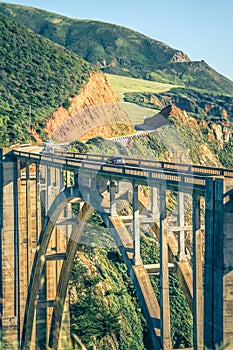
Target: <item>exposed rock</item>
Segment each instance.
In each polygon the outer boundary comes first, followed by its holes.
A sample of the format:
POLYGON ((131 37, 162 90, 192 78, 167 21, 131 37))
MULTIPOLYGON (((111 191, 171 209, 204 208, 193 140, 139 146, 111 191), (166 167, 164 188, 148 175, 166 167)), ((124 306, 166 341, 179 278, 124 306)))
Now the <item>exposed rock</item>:
POLYGON ((210 130, 213 132, 212 135, 209 133, 209 140, 212 141, 217 140, 219 145, 219 148, 222 148, 224 143, 224 142, 228 142, 233 133, 232 129, 224 125, 224 124, 221 120, 219 124, 213 123, 210 126, 210 130))
POLYGON ((212 124, 211 127, 215 136, 215 138, 216 140, 221 142, 222 144, 223 140, 223 133, 222 126, 219 124, 212 124))
POLYGON ((185 113, 180 109, 174 105, 168 105, 168 106, 162 109, 159 113, 154 116, 150 118, 145 118, 144 121, 144 125, 148 126, 153 127, 156 129, 166 124, 169 124, 169 117, 172 116, 176 117, 179 120, 184 123, 186 123, 185 122, 187 118, 187 114, 183 114, 185 113))
POLYGON ((219 163, 216 158, 215 156, 208 146, 205 144, 201 144, 199 147, 200 160, 200 164, 206 165, 207 163, 209 167, 210 166, 219 167, 219 163))
POLYGON ((105 137, 120 135, 129 133, 134 131, 131 121, 119 105, 117 98, 109 84, 104 74, 99 72, 92 72, 88 82, 82 90, 80 94, 70 99, 71 101, 71 105, 67 111, 64 107, 61 107, 53 113, 53 117, 48 121, 46 129, 48 135, 58 141, 69 141, 77 139, 84 139, 90 137, 100 136, 105 137))
POLYGON ((181 51, 179 51, 175 53, 170 62, 172 63, 177 62, 191 62, 191 60, 188 55, 181 51))
POLYGON ((232 137, 233 133, 231 129, 223 126, 223 138, 224 142, 229 142, 230 138, 232 137))

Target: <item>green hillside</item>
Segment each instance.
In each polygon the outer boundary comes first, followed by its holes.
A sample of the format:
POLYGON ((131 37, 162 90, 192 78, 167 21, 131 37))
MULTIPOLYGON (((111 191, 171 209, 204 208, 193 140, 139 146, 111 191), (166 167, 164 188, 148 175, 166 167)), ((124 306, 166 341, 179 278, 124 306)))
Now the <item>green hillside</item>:
POLYGON ((136 104, 142 107, 159 110, 171 104, 174 104, 181 109, 186 111, 189 115, 193 115, 198 120, 204 119, 208 122, 224 121, 227 125, 233 121, 233 98, 225 95, 215 94, 199 90, 179 88, 175 88, 168 91, 159 93, 149 92, 126 92, 124 95, 124 101, 130 103, 136 104))
POLYGON ((76 53, 77 53, 86 60, 98 66, 105 72, 115 74, 128 76, 161 82, 170 83, 209 90, 221 93, 233 94, 233 82, 218 73, 203 61, 197 62, 191 62, 188 56, 181 51, 176 50, 161 42, 150 38, 132 30, 116 25, 90 20, 86 20, 70 19, 63 16, 29 7, 0 3, 0 12, 15 19, 37 33, 42 35, 76 53))
POLYGON ((82 86, 85 85, 89 78, 90 70, 94 69, 91 65, 75 54, 52 42, 34 33, 3 15, 0 13, 0 55, 1 59, 0 108, 0 145, 8 145, 16 141, 27 141, 31 138, 28 129, 29 127, 42 136, 46 137, 43 133, 46 121, 56 109, 60 106, 68 107, 69 103, 68 97, 77 94, 82 86))

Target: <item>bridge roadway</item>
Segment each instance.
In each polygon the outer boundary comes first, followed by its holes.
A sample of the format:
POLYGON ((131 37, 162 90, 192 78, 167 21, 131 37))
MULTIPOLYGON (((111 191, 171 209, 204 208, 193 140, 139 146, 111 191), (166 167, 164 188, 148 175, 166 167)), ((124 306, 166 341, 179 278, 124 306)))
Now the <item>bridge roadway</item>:
MULTIPOLYGON (((73 243, 68 243, 65 252, 49 255, 45 239, 49 240, 55 227, 75 220, 71 218, 59 218, 58 208, 73 198, 75 192, 79 202, 84 200, 98 210, 118 245, 133 281, 145 315, 155 349, 172 349, 172 343, 170 325, 170 310, 168 274, 176 272, 193 314, 193 349, 203 349, 203 344, 211 349, 223 341, 232 341, 233 334, 231 328, 233 317, 233 302, 230 296, 233 289, 232 272, 233 259, 230 245, 233 241, 232 232, 232 199, 231 195, 233 170, 139 159, 127 158, 125 167, 106 164, 106 156, 100 155, 68 153, 59 151, 54 154, 39 154, 40 149, 30 148, 12 149, 12 152, 3 158, 3 185, 4 179, 4 160, 16 160, 21 170, 20 181, 26 185, 26 205, 30 205, 30 187, 35 179, 41 188, 46 187, 48 192, 50 179, 57 181, 48 169, 57 169, 59 173, 73 174, 73 186, 62 190, 47 209, 47 219, 40 218, 44 223, 37 246, 38 254, 33 255, 28 266, 32 266, 31 280, 28 285, 28 296, 24 287, 25 300, 20 301, 25 307, 25 317, 20 316, 18 337, 22 349, 29 349, 32 338, 36 338, 33 321, 36 307, 36 299, 42 293, 39 289, 39 282, 43 274, 43 255, 48 263, 52 259, 61 260, 66 257, 60 269, 60 277, 55 291, 56 301, 46 299, 49 306, 53 305, 53 316, 46 316, 50 321, 49 345, 55 350, 59 345, 59 334, 61 327, 69 274, 77 246, 73 243), (140 254, 140 225, 144 223, 150 224, 156 235, 160 244, 160 264, 143 265, 140 254), (130 183, 132 195, 129 201, 132 205, 132 216, 126 218, 117 216, 117 204, 121 198, 125 198, 121 191, 122 184, 126 181, 130 183), (177 193, 179 215, 175 226, 169 227, 166 206, 167 189, 177 193), (158 303, 149 279, 149 274, 159 273, 161 286, 160 299, 158 303), (191 230, 193 235, 192 268, 186 255, 185 232, 191 230), (192 225, 185 223, 185 215, 184 196, 190 196, 192 203, 192 225), (151 190, 151 197, 148 209, 148 200, 137 185, 147 185, 151 190), (203 240, 203 232, 200 225, 201 220, 205 220, 205 257, 202 252, 203 240), (205 202, 205 217, 201 216, 201 197, 205 202), (133 236, 128 232, 126 222, 132 224, 133 236), (204 267, 205 290, 202 281, 203 258, 205 260, 204 267), (93 194, 99 192, 98 204, 93 194), (106 195, 106 182, 110 193, 106 195), (116 183, 120 184, 116 192, 116 183), (57 219, 49 220, 53 216, 57 219), (34 165, 34 170, 29 168, 34 165)), ((71 235, 75 235, 74 227, 80 234, 92 211, 84 206, 85 211, 79 213, 79 218, 86 218, 82 227, 74 223, 71 235)), ((36 327, 38 334, 43 330, 40 325, 44 318, 37 306, 38 320, 36 327)), ((46 335, 42 340, 35 340, 42 350, 49 343, 46 335)), ((4 238, 4 217, 8 214, 3 202, 3 236, 4 238)), ((30 225, 30 214, 26 214, 27 232, 30 225)), ((7 329, 6 323, 2 322, 2 329, 7 329)), ((5 244, 2 240, 2 250, 5 244)), ((5 306, 3 301, 3 315, 5 306)), ((3 186, 3 198, 5 194, 3 186)))
POLYGON ((199 189, 203 194, 205 190, 206 177, 216 177, 233 178, 233 170, 229 169, 212 167, 206 167, 198 165, 184 164, 150 160, 144 160, 140 158, 125 158, 127 163, 123 166, 118 165, 114 166, 105 163, 108 157, 108 156, 89 154, 84 154, 69 152, 55 152, 55 154, 40 154, 27 151, 23 147, 23 149, 11 151, 14 156, 25 159, 29 162, 34 162, 42 164, 45 163, 51 166, 71 170, 75 170, 80 169, 95 173, 106 177, 113 176, 118 179, 126 179, 130 181, 133 179, 137 180, 138 184, 152 184, 166 180, 168 188, 181 187, 188 192, 193 189, 199 189))

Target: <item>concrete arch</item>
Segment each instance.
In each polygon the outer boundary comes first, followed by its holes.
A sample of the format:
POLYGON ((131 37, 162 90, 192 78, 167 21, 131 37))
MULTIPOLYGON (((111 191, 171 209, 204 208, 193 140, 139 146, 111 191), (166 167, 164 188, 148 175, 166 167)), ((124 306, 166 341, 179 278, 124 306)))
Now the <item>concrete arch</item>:
POLYGON ((63 262, 58 283, 57 287, 57 291, 55 305, 53 311, 52 320, 49 338, 49 346, 53 349, 57 349, 58 345, 59 338, 62 320, 64 304, 65 300, 71 271, 80 236, 81 236, 85 228, 87 222, 90 218, 95 209, 88 204, 86 202, 79 213, 79 224, 74 226, 67 246, 67 259, 63 262))
MULTIPOLYGON (((30 349, 30 345, 32 334, 34 316, 35 314, 36 300, 39 288, 40 278, 45 262, 45 256, 52 233, 54 227, 61 212, 69 201, 75 198, 82 198, 80 191, 75 187, 70 187, 65 189, 56 197, 49 210, 47 217, 43 226, 33 264, 26 303, 22 336, 21 349, 30 349)), ((76 229, 72 231, 71 237, 75 238, 80 230, 80 234, 84 228, 94 209, 87 205, 86 209, 83 213, 83 217, 76 229)), ((67 252, 69 252, 69 263, 71 262, 71 258, 74 253, 75 245, 70 238, 67 248, 67 252)), ((60 286, 62 287, 65 281, 61 279, 60 286)))

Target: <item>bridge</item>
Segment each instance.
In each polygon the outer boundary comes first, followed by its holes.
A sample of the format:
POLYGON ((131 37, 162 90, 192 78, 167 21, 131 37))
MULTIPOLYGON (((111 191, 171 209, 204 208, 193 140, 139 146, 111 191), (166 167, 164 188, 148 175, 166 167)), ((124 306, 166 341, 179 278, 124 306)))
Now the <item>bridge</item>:
POLYGON ((38 150, 28 147, 1 151, 0 158, 0 228, 1 232, 0 285, 1 336, 4 349, 10 349, 13 343, 20 349, 62 349, 61 339, 69 334, 69 315, 67 293, 68 281, 80 238, 94 210, 98 212, 108 228, 119 248, 139 298, 149 329, 154 349, 173 350, 171 333, 170 314, 169 274, 176 273, 193 315, 193 349, 213 348, 222 343, 229 344, 229 350, 233 347, 233 170, 128 158, 124 167, 105 164, 107 157, 100 155, 55 152, 55 154, 40 154, 38 150), (144 264, 140 252, 140 229, 143 224, 150 225, 159 242, 160 256, 160 264, 144 264), (157 300, 149 278, 151 274, 160 274, 160 296, 157 300), (172 194, 176 200, 177 215, 173 215, 172 221, 167 209, 168 197, 172 194), (133 215, 121 216, 118 209, 122 198, 128 201, 133 215), (74 202, 78 203, 79 211, 75 218, 70 207, 74 202), (185 204, 186 200, 190 201, 191 215, 187 215, 185 204), (192 241, 187 248, 186 232, 191 232, 192 241))

